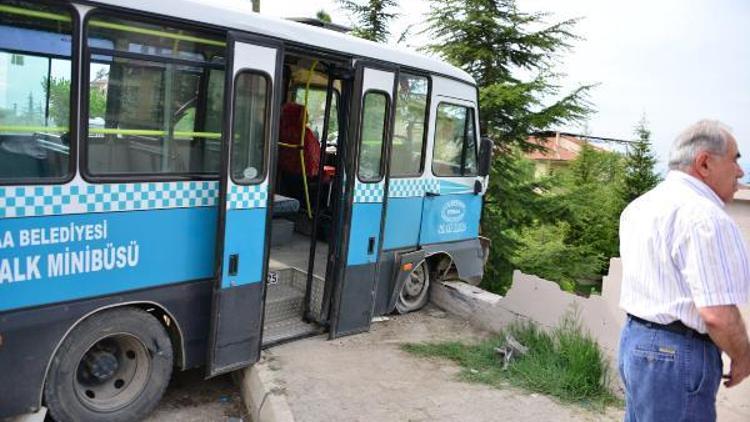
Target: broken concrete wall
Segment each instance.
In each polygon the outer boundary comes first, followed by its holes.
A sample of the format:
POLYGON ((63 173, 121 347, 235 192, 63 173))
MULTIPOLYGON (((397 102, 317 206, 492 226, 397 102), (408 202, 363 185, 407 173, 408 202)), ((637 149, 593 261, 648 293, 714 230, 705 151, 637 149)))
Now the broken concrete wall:
MULTIPOLYGON (((590 332, 600 345, 608 353, 615 369, 620 331, 625 320, 625 314, 619 307, 621 276, 621 264, 619 258, 611 259, 609 275, 604 278, 602 296, 596 295, 586 298, 562 291, 556 283, 516 271, 513 278, 513 284, 506 296, 500 296, 461 282, 448 282, 433 287, 431 299, 434 303, 447 311, 462 316, 478 326, 490 331, 497 332, 510 322, 517 319, 527 319, 546 327, 555 327, 565 313, 574 310, 578 311, 583 328, 590 332)), ((750 421, 750 379, 739 386, 731 389, 721 388, 718 400, 719 406, 719 421, 750 421)), ((746 322, 750 312, 750 307, 746 306, 742 309, 746 322)), ((729 368, 729 361, 725 359, 725 373, 729 368)))
MULTIPOLYGON (((583 325, 594 337, 611 358, 612 362, 616 362, 620 330, 625 320, 625 314, 619 307, 621 279, 621 268, 620 259, 611 259, 609 275, 604 278, 602 295, 585 298, 562 291, 556 283, 516 271, 513 278, 513 284, 507 295, 503 297, 460 282, 445 283, 432 289, 432 300, 440 307, 471 320, 474 324, 490 331, 497 331, 513 320, 520 318, 531 320, 547 327, 556 326, 561 317, 570 309, 577 309, 583 325)), ((719 421, 750 421, 750 378, 731 390, 721 387, 718 399, 719 421)), ((750 190, 740 190, 735 195, 734 202, 727 205, 726 211, 738 224, 745 238, 746 244, 750 243, 750 190)), ((741 309, 746 325, 750 328, 750 305, 745 304, 741 309)), ((725 373, 729 372, 729 360, 725 357, 725 373)))

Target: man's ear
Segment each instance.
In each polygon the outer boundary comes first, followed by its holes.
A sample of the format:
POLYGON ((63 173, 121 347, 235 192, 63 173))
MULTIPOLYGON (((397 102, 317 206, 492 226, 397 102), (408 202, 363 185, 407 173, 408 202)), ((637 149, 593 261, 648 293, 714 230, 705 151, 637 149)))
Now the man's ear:
POLYGON ((710 172, 710 164, 711 154, 707 151, 700 151, 697 155, 694 161, 694 166, 695 170, 698 174, 704 178, 708 176, 710 172))

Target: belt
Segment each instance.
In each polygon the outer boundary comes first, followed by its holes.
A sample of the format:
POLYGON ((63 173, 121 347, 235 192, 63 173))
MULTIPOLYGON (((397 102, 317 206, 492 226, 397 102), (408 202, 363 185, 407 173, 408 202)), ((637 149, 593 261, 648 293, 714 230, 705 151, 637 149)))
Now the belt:
POLYGON ((709 342, 713 342, 709 335, 701 333, 687 326, 678 320, 668 324, 661 324, 649 321, 630 314, 627 316, 633 321, 650 328, 660 329, 678 334, 691 336, 709 342))

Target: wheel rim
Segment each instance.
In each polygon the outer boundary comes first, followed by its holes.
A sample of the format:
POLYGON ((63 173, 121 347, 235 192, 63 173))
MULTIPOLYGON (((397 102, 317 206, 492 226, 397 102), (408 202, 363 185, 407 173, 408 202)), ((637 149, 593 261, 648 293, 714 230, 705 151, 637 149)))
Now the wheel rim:
POLYGON ((400 294, 400 301, 409 308, 417 305, 423 296, 428 286, 427 278, 423 262, 415 268, 414 268, 405 282, 400 294))
POLYGON ((85 406, 97 412, 107 412, 117 410, 127 405, 137 398, 146 386, 151 368, 150 354, 144 344, 136 337, 128 334, 118 334, 103 338, 90 347, 81 359, 76 371, 75 388, 76 395, 85 406))

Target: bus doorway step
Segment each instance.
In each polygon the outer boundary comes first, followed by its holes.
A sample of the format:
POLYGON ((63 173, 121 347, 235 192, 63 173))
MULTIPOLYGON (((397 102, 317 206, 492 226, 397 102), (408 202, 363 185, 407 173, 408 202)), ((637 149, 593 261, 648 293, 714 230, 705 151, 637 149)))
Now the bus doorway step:
MULTIPOLYGON (((323 331, 321 327, 314 322, 305 322, 303 318, 307 273, 296 268, 270 269, 272 276, 267 284, 263 337, 262 345, 265 347, 299 338, 317 334, 323 331)), ((319 321, 320 308, 322 299, 323 280, 314 276, 311 303, 311 311, 319 321)))

